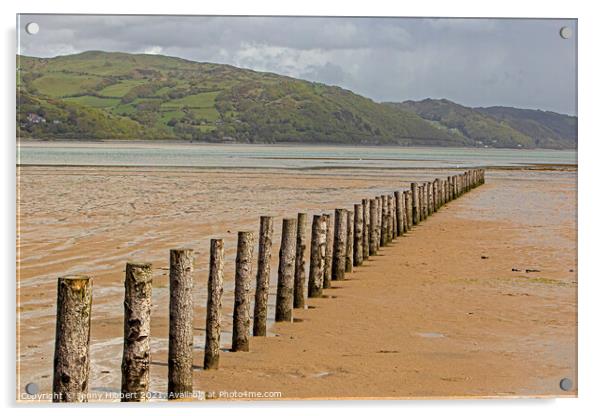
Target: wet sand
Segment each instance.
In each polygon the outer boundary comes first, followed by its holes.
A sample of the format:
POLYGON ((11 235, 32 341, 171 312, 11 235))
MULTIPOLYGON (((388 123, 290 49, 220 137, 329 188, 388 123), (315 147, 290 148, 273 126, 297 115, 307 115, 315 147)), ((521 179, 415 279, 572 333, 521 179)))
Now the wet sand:
POLYGON ((325 298, 308 300, 312 308, 295 312, 296 323, 271 325, 269 337, 251 339, 251 353, 222 353, 220 371, 201 371, 209 238, 224 237, 226 249, 224 313, 222 348, 229 348, 236 230, 257 230, 259 215, 276 215, 270 303, 273 317, 280 218, 305 211, 311 214, 346 206, 367 197, 408 186, 410 181, 446 176, 453 171, 387 170, 231 170, 172 168, 19 167, 18 341, 18 395, 29 381, 39 383, 41 393, 51 391, 56 277, 81 272, 94 276, 91 393, 119 392, 122 339, 123 271, 127 260, 151 261, 154 266, 152 391, 165 392, 166 383, 168 272, 168 248, 189 246, 195 249, 195 389, 214 393, 218 399, 221 392, 279 392, 281 398, 379 398, 473 396, 542 396, 575 395, 577 391, 563 392, 557 385, 562 377, 576 378, 576 299, 577 293, 576 170, 488 170, 487 183, 455 201, 386 248, 327 292, 325 298))

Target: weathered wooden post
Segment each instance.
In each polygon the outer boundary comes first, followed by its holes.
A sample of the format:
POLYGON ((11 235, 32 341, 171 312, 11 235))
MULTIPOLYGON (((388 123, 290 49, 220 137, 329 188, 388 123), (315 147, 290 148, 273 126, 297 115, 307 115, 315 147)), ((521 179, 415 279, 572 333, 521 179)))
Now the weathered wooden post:
POLYGON ((381 209, 380 214, 380 247, 387 245, 387 239, 388 235, 387 230, 387 200, 385 195, 380 195, 380 204, 381 209))
POLYGON ((406 223, 407 231, 411 230, 413 223, 412 212, 413 208, 412 205, 413 205, 412 198, 412 192, 408 190, 407 190, 405 191, 404 192, 405 203, 406 215, 406 223))
POLYGON ((353 249, 353 266, 360 266, 363 262, 363 219, 362 204, 354 204, 354 225, 353 232, 354 236, 353 249))
POLYGON ((377 216, 376 218, 377 224, 376 228, 377 232, 377 245, 379 249, 381 246, 381 235, 382 213, 382 200, 380 196, 376 196, 375 199, 376 199, 377 209, 377 216))
POLYGON ((333 242, 334 238, 333 233, 333 227, 330 214, 323 214, 326 225, 326 242, 324 264, 323 284, 323 288, 330 288, 331 286, 332 271, 333 257, 333 242))
POLYGON ((57 288, 57 305, 54 362, 53 387, 53 402, 88 402, 88 396, 90 364, 89 354, 90 332, 90 323, 92 299, 92 278, 85 276, 69 276, 58 279, 57 288))
POLYGON ((418 185, 415 181, 411 183, 412 205, 412 225, 416 225, 419 221, 418 210, 418 185))
POLYGON ((381 195, 381 208, 382 206, 381 215, 381 246, 386 246, 388 243, 388 201, 386 195, 381 195))
POLYGON ((418 222, 422 221, 423 220, 422 215, 422 186, 420 185, 418 185, 418 200, 416 206, 417 204, 418 212, 418 222))
POLYGON ((363 199, 362 202, 363 229, 362 234, 362 261, 369 258, 369 239, 370 241, 369 232, 369 221, 370 223, 369 216, 370 216, 369 211, 369 199, 363 199))
POLYGON ((351 210, 347 210, 347 228, 346 243, 345 266, 345 272, 350 274, 353 270, 353 264, 354 242, 354 212, 351 210))
POLYGON ((451 198, 452 200, 456 199, 458 193, 456 187, 457 189, 458 185, 457 175, 453 175, 452 177, 451 175, 451 198))
POLYGON ((193 377, 193 300, 192 296, 193 284, 193 272, 194 254, 193 249, 170 249, 169 286, 170 291, 169 308, 169 335, 168 358, 168 400, 181 399, 192 393, 193 377))
POLYGON ((400 206, 397 208, 400 212, 400 217, 401 223, 400 227, 401 235, 405 234, 408 230, 408 227, 406 213, 407 211, 406 206, 405 195, 405 191, 401 190, 400 192, 399 190, 399 199, 397 203, 400 206))
POLYGON ((255 239, 254 233, 249 231, 239 231, 238 236, 235 275, 235 299, 233 315, 232 352, 249 351, 249 337, 251 316, 250 313, 252 289, 252 279, 254 247, 255 239))
POLYGON ((428 207, 427 188, 427 183, 423 183, 422 188, 422 200, 421 198, 422 204, 422 218, 425 219, 428 217, 428 210, 427 212, 428 207))
POLYGON ((396 205, 396 201, 393 194, 387 195, 389 209, 388 210, 389 223, 388 226, 388 239, 390 243, 396 238, 397 234, 397 226, 396 205))
POLYGON ((254 310, 253 336, 266 336, 267 329, 268 296, 270 283, 272 242, 273 232, 273 217, 269 216, 261 216, 260 221, 259 239, 258 260, 256 279, 256 284, 254 310))
POLYGON ((401 214, 401 233, 402 235, 406 233, 408 231, 408 227, 406 213, 405 193, 404 191, 400 191, 399 201, 398 202, 400 206, 401 214))
POLYGON ((377 255, 378 245, 377 220, 377 207, 377 199, 369 199, 369 209, 370 219, 369 223, 370 227, 369 236, 369 255, 377 255))
POLYGON ((427 198, 427 215, 429 216, 433 213, 432 198, 432 184, 431 182, 427 182, 427 188, 426 192, 427 198))
POLYGON ((332 280, 343 280, 344 278, 346 262, 346 250, 347 228, 347 213, 345 209, 335 209, 335 216, 334 234, 333 251, 332 274, 332 280))
POLYGON ((424 184, 420 184, 422 185, 419 185, 419 215, 420 221, 424 221, 426 219, 424 213, 425 198, 424 195, 424 184))
POLYGON ((324 215, 314 215, 312 223, 311 243, 310 250, 310 263, 308 285, 308 298, 322 297, 323 282, 325 267, 326 239, 327 241, 326 219, 324 215))
POLYGON ((389 203, 390 228, 389 233, 389 238, 392 242, 397 236, 397 225, 396 204, 396 200, 394 194, 390 194, 392 195, 388 195, 389 203))
POLYGON ((438 194, 439 192, 439 180, 437 177, 433 182, 433 212, 435 212, 438 210, 439 206, 438 194))
POLYGON ((150 376, 151 351, 150 346, 150 326, 152 299, 152 267, 150 263, 128 263, 126 265, 124 285, 125 292, 124 301, 124 340, 121 370, 122 377, 121 382, 121 402, 132 402, 147 401, 150 376))
POLYGON ((403 208, 402 195, 400 191, 394 191, 395 201, 395 208, 396 228, 395 230, 396 236, 400 236, 404 233, 404 229, 403 208))
POLYGON ((294 285, 294 297, 293 308, 305 308, 305 296, 306 268, 305 264, 306 238, 306 225, 307 213, 298 213, 297 222, 296 251, 294 285))
POLYGON ((449 203, 450 201, 450 187, 449 176, 445 181, 444 179, 445 191, 444 198, 446 203, 449 203))
POLYGON ((282 228, 282 235, 279 258, 278 280, 275 319, 276 322, 292 322, 293 295, 295 260, 296 230, 296 219, 292 218, 284 218, 282 228))
POLYGON ((204 369, 219 369, 221 331, 222 309, 223 281, 224 251, 223 239, 211 239, 210 244, 210 253, 209 268, 207 288, 208 293, 207 300, 206 321, 205 332, 204 369))
POLYGON ((460 187, 458 181, 458 177, 459 176, 456 175, 452 176, 452 199, 456 199, 459 195, 460 191, 460 187))

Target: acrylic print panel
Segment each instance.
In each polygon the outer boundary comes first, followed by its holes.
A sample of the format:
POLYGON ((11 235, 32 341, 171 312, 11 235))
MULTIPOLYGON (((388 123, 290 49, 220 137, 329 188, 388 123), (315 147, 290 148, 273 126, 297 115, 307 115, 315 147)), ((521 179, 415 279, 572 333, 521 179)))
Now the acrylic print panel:
POLYGON ((480 397, 575 397, 577 393, 577 205, 576 20, 508 19, 35 15, 18 15, 17 92, 17 401, 71 401, 349 399, 480 397))

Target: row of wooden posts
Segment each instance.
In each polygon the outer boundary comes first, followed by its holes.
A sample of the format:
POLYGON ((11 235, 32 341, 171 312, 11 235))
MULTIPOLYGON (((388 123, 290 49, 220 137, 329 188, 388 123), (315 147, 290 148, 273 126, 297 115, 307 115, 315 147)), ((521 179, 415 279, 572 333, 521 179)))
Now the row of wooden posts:
MULTIPOLYGON (((362 200, 350 209, 334 209, 334 228, 329 214, 314 215, 312 219, 307 298, 321 297, 323 288, 329 288, 332 280, 340 280, 369 257, 436 211, 443 205, 484 182, 484 170, 476 169, 430 182, 410 184, 412 189, 362 200)), ((92 296, 92 278, 84 275, 58 278, 55 352, 54 359, 53 401, 87 401, 90 365, 89 351, 92 296)), ((150 365, 150 324, 152 297, 152 266, 148 263, 127 263, 125 273, 124 326, 124 344, 122 362, 121 401, 143 401, 149 399, 150 365)), ((273 227, 273 217, 263 215, 260 220, 254 310, 251 316, 251 307, 255 236, 253 232, 241 231, 238 235, 235 275, 235 294, 231 351, 248 351, 251 319, 253 336, 266 336, 273 227)), ((167 398, 172 399, 185 398, 193 393, 193 248, 170 250, 169 279, 169 329, 167 398)), ((297 218, 283 218, 279 262, 275 322, 292 322, 294 308, 305 308, 305 259, 307 214, 299 213, 297 218)), ((224 263, 224 244, 222 239, 211 239, 210 250, 204 364, 204 369, 217 369, 219 365, 224 263)))

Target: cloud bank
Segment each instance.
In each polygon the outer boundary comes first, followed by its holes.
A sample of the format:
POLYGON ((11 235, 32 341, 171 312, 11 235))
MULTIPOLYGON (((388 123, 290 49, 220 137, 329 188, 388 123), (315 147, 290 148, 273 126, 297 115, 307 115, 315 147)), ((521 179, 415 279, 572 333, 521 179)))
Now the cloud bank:
POLYGON ((32 56, 47 57, 96 50, 172 55, 196 61, 222 63, 262 71, 267 71, 343 87, 378 101, 399 101, 428 98, 446 98, 468 106, 484 106, 501 105, 548 110, 576 115, 576 69, 577 25, 575 20, 545 19, 443 19, 407 18, 260 17, 48 15, 21 15, 19 22, 19 53, 32 56), (26 34, 24 26, 33 20, 41 26, 36 36, 26 34), (558 35, 562 26, 571 27, 574 36, 567 40, 558 35))

